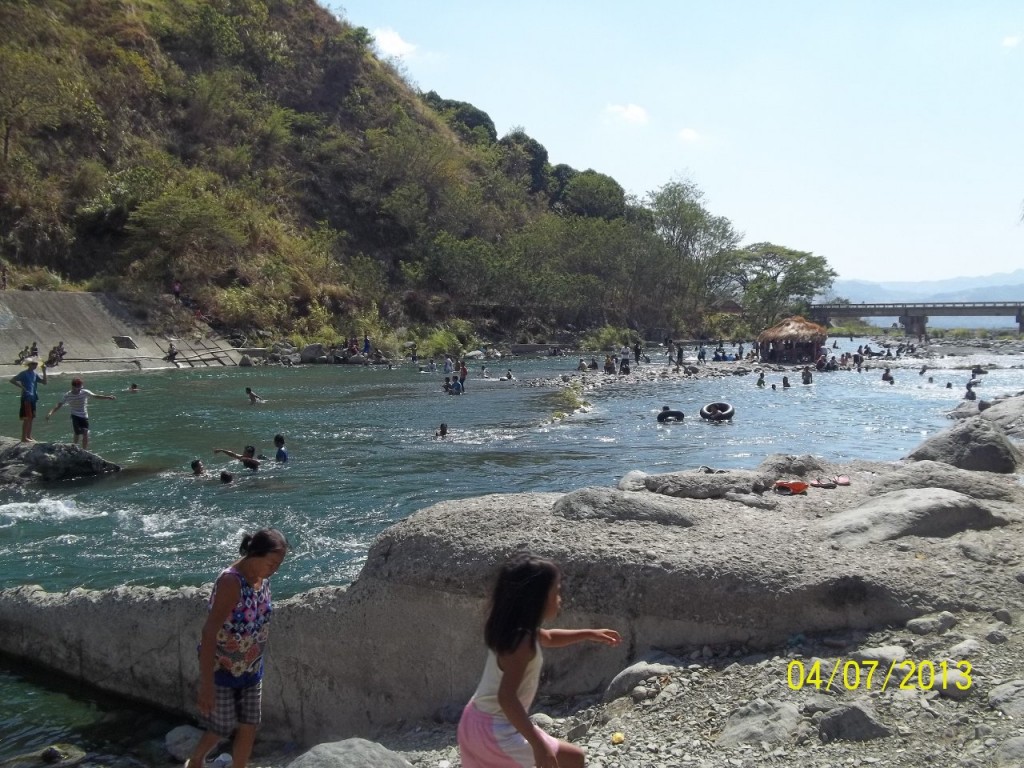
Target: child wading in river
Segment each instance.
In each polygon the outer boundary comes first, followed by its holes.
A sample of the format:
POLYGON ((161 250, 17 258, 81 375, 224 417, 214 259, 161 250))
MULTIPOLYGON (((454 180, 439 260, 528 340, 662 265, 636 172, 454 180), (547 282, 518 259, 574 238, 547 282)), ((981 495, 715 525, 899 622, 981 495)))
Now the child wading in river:
POLYGON ((209 600, 209 612, 202 631, 199 653, 200 680, 197 704, 206 729, 184 767, 203 768, 207 753, 222 739, 234 735, 232 750, 232 768, 245 768, 251 753, 257 728, 261 719, 261 698, 264 652, 272 609, 269 577, 279 569, 289 547, 286 537, 276 529, 262 529, 253 534, 244 535, 240 547, 241 557, 219 575, 209 600))
POLYGON ((490 613, 485 625, 484 636, 488 651, 483 675, 476 691, 464 710, 458 728, 458 740, 463 768, 582 768, 585 763, 584 752, 578 747, 548 735, 529 720, 528 710, 537 691, 542 664, 541 647, 563 647, 587 640, 614 646, 621 642, 618 633, 610 629, 550 630, 540 628, 541 623, 557 617, 561 602, 561 574, 555 563, 527 554, 514 556, 500 571, 492 597, 490 613))

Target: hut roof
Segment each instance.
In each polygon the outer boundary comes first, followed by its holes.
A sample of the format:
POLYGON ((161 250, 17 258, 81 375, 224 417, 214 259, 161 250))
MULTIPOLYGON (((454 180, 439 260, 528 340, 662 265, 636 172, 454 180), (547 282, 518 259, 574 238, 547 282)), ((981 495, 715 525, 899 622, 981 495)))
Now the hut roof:
POLYGON ((785 341, 808 342, 820 340, 827 337, 827 330, 824 326, 811 322, 800 316, 795 316, 786 319, 774 326, 763 331, 757 338, 758 343, 785 341))

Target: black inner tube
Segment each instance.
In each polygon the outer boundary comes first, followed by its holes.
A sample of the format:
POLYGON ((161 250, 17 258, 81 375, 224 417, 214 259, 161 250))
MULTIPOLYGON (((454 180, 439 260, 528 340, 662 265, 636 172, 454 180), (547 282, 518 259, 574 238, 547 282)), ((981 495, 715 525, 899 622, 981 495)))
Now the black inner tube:
POLYGON ((684 421, 684 413, 677 410, 662 410, 657 416, 657 422, 676 421, 684 421))

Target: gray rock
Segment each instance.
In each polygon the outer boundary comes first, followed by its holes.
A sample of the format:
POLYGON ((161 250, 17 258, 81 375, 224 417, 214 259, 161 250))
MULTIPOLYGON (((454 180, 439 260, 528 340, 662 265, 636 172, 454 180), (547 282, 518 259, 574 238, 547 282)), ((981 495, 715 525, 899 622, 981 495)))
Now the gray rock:
POLYGON ((184 762, 191 754, 203 733, 200 729, 190 725, 182 725, 174 728, 165 735, 165 746, 169 754, 178 762, 184 762))
POLYGON ((839 707, 828 712, 822 717, 819 723, 819 737, 824 744, 833 741, 866 741, 891 736, 891 730, 875 719, 871 713, 860 705, 848 705, 839 707))
POLYGON ((915 634, 922 635, 944 632, 956 625, 957 621, 956 617, 952 614, 948 612, 943 612, 935 616, 921 617, 908 621, 906 625, 907 629, 915 634))
POLYGON ((603 695, 603 700, 607 702, 628 694, 641 682, 653 677, 669 674, 677 670, 677 667, 665 664, 646 662, 642 661, 628 667, 617 674, 609 684, 603 695))
POLYGON ((1020 450, 1011 443, 1003 430, 992 421, 981 418, 972 418, 964 421, 960 424, 927 440, 908 455, 907 459, 914 461, 930 460, 943 462, 964 469, 1003 473, 1013 473, 1023 460, 1020 450))
POLYGON ((240 359, 238 365, 240 367, 254 367, 253 359, 247 354, 243 354, 240 359))
POLYGON ((724 729, 717 742, 720 747, 733 747, 741 744, 780 743, 789 742, 797 732, 801 717, 795 705, 791 703, 760 699, 756 699, 740 707, 730 715, 724 729))
POLYGON ((993 617, 999 621, 1007 625, 1013 625, 1013 619, 1011 613, 1006 608, 1000 608, 993 612, 993 617))
POLYGON ((648 490, 658 494, 676 497, 697 499, 720 498, 727 493, 759 493, 767 490, 768 484, 759 472, 747 470, 730 470, 719 473, 710 474, 692 471, 671 473, 648 476, 645 480, 645 485, 648 490))
POLYGON ((985 499, 1021 503, 1024 499, 1024 493, 1012 478, 990 473, 980 473, 959 468, 938 461, 922 460, 898 468, 892 472, 879 477, 867 488, 867 496, 879 496, 895 491, 917 489, 940 488, 958 492, 976 499, 985 499))
POLYGON ((645 481, 648 475, 644 472, 639 470, 632 470, 622 477, 617 484, 617 488, 622 491, 639 491, 646 490, 645 481))
POLYGON ((941 668, 937 668, 935 678, 936 688, 941 696, 955 700, 961 701, 969 697, 974 689, 973 680, 967 675, 953 665, 949 665, 944 673, 941 668))
POLYGON ((326 358, 327 352, 321 343, 314 343, 304 347, 299 354, 299 360, 303 363, 314 363, 320 358, 326 358))
POLYGON ((959 492, 942 489, 921 489, 897 491, 873 498, 861 505, 836 514, 824 524, 829 535, 847 546, 862 546, 869 543, 895 539, 907 536, 946 537, 968 529, 981 530, 1008 524, 1012 511, 1000 506, 1003 502, 986 502, 975 500, 959 492))
POLYGON ((39 481, 49 482, 102 475, 120 471, 120 466, 107 461, 98 455, 71 444, 59 443, 23 443, 13 438, 0 436, 0 484, 22 484, 39 481))
POLYGON ((317 745, 297 758, 289 764, 288 768, 411 768, 411 764, 399 755, 374 742, 358 738, 352 738, 342 741, 317 745))
POLYGON ((898 645, 890 645, 870 648, 859 649, 849 654, 850 659, 857 661, 877 661, 880 667, 887 668, 890 664, 897 663, 904 660, 907 656, 906 649, 898 645))
POLYGON ((1024 716, 1024 680, 1018 679, 996 686, 989 692, 988 701, 990 706, 1006 715, 1017 718, 1024 716))
POLYGON ((989 643, 996 644, 1001 644, 1007 642, 1008 639, 1005 633, 998 629, 992 629, 986 634, 985 638, 989 643))
POLYGON ((950 660, 957 661, 968 659, 980 650, 980 645, 977 640, 971 639, 967 639, 950 648, 948 652, 950 660))
POLYGON ((995 764, 998 768, 1020 768, 1024 763, 1024 736, 1016 736, 1005 740, 998 748, 994 756, 995 764))
POLYGON ((1005 398, 992 403, 992 407, 987 410, 979 417, 998 426, 1009 436, 1017 438, 1024 437, 1024 398, 1018 396, 1005 398))
POLYGON ((626 520, 645 521, 667 525, 688 527, 694 525, 694 520, 686 514, 678 501, 651 493, 630 492, 604 488, 585 488, 566 494, 555 503, 552 510, 553 514, 572 520, 599 518, 610 520, 626 520))

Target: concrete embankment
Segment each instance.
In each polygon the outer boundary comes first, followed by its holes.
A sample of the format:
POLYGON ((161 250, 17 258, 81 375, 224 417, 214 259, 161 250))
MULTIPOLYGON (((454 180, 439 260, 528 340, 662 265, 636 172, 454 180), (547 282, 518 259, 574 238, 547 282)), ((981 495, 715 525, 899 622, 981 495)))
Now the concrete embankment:
POLYGON ((16 362, 19 352, 34 343, 38 345, 40 361, 44 363, 51 348, 63 340, 66 355, 60 365, 50 370, 54 374, 111 371, 137 372, 151 369, 237 365, 240 355, 226 342, 207 332, 182 337, 150 335, 113 296, 97 293, 7 290, 0 293, 0 376, 11 376, 23 369, 16 362), (174 363, 164 359, 172 342, 179 351, 174 363))

